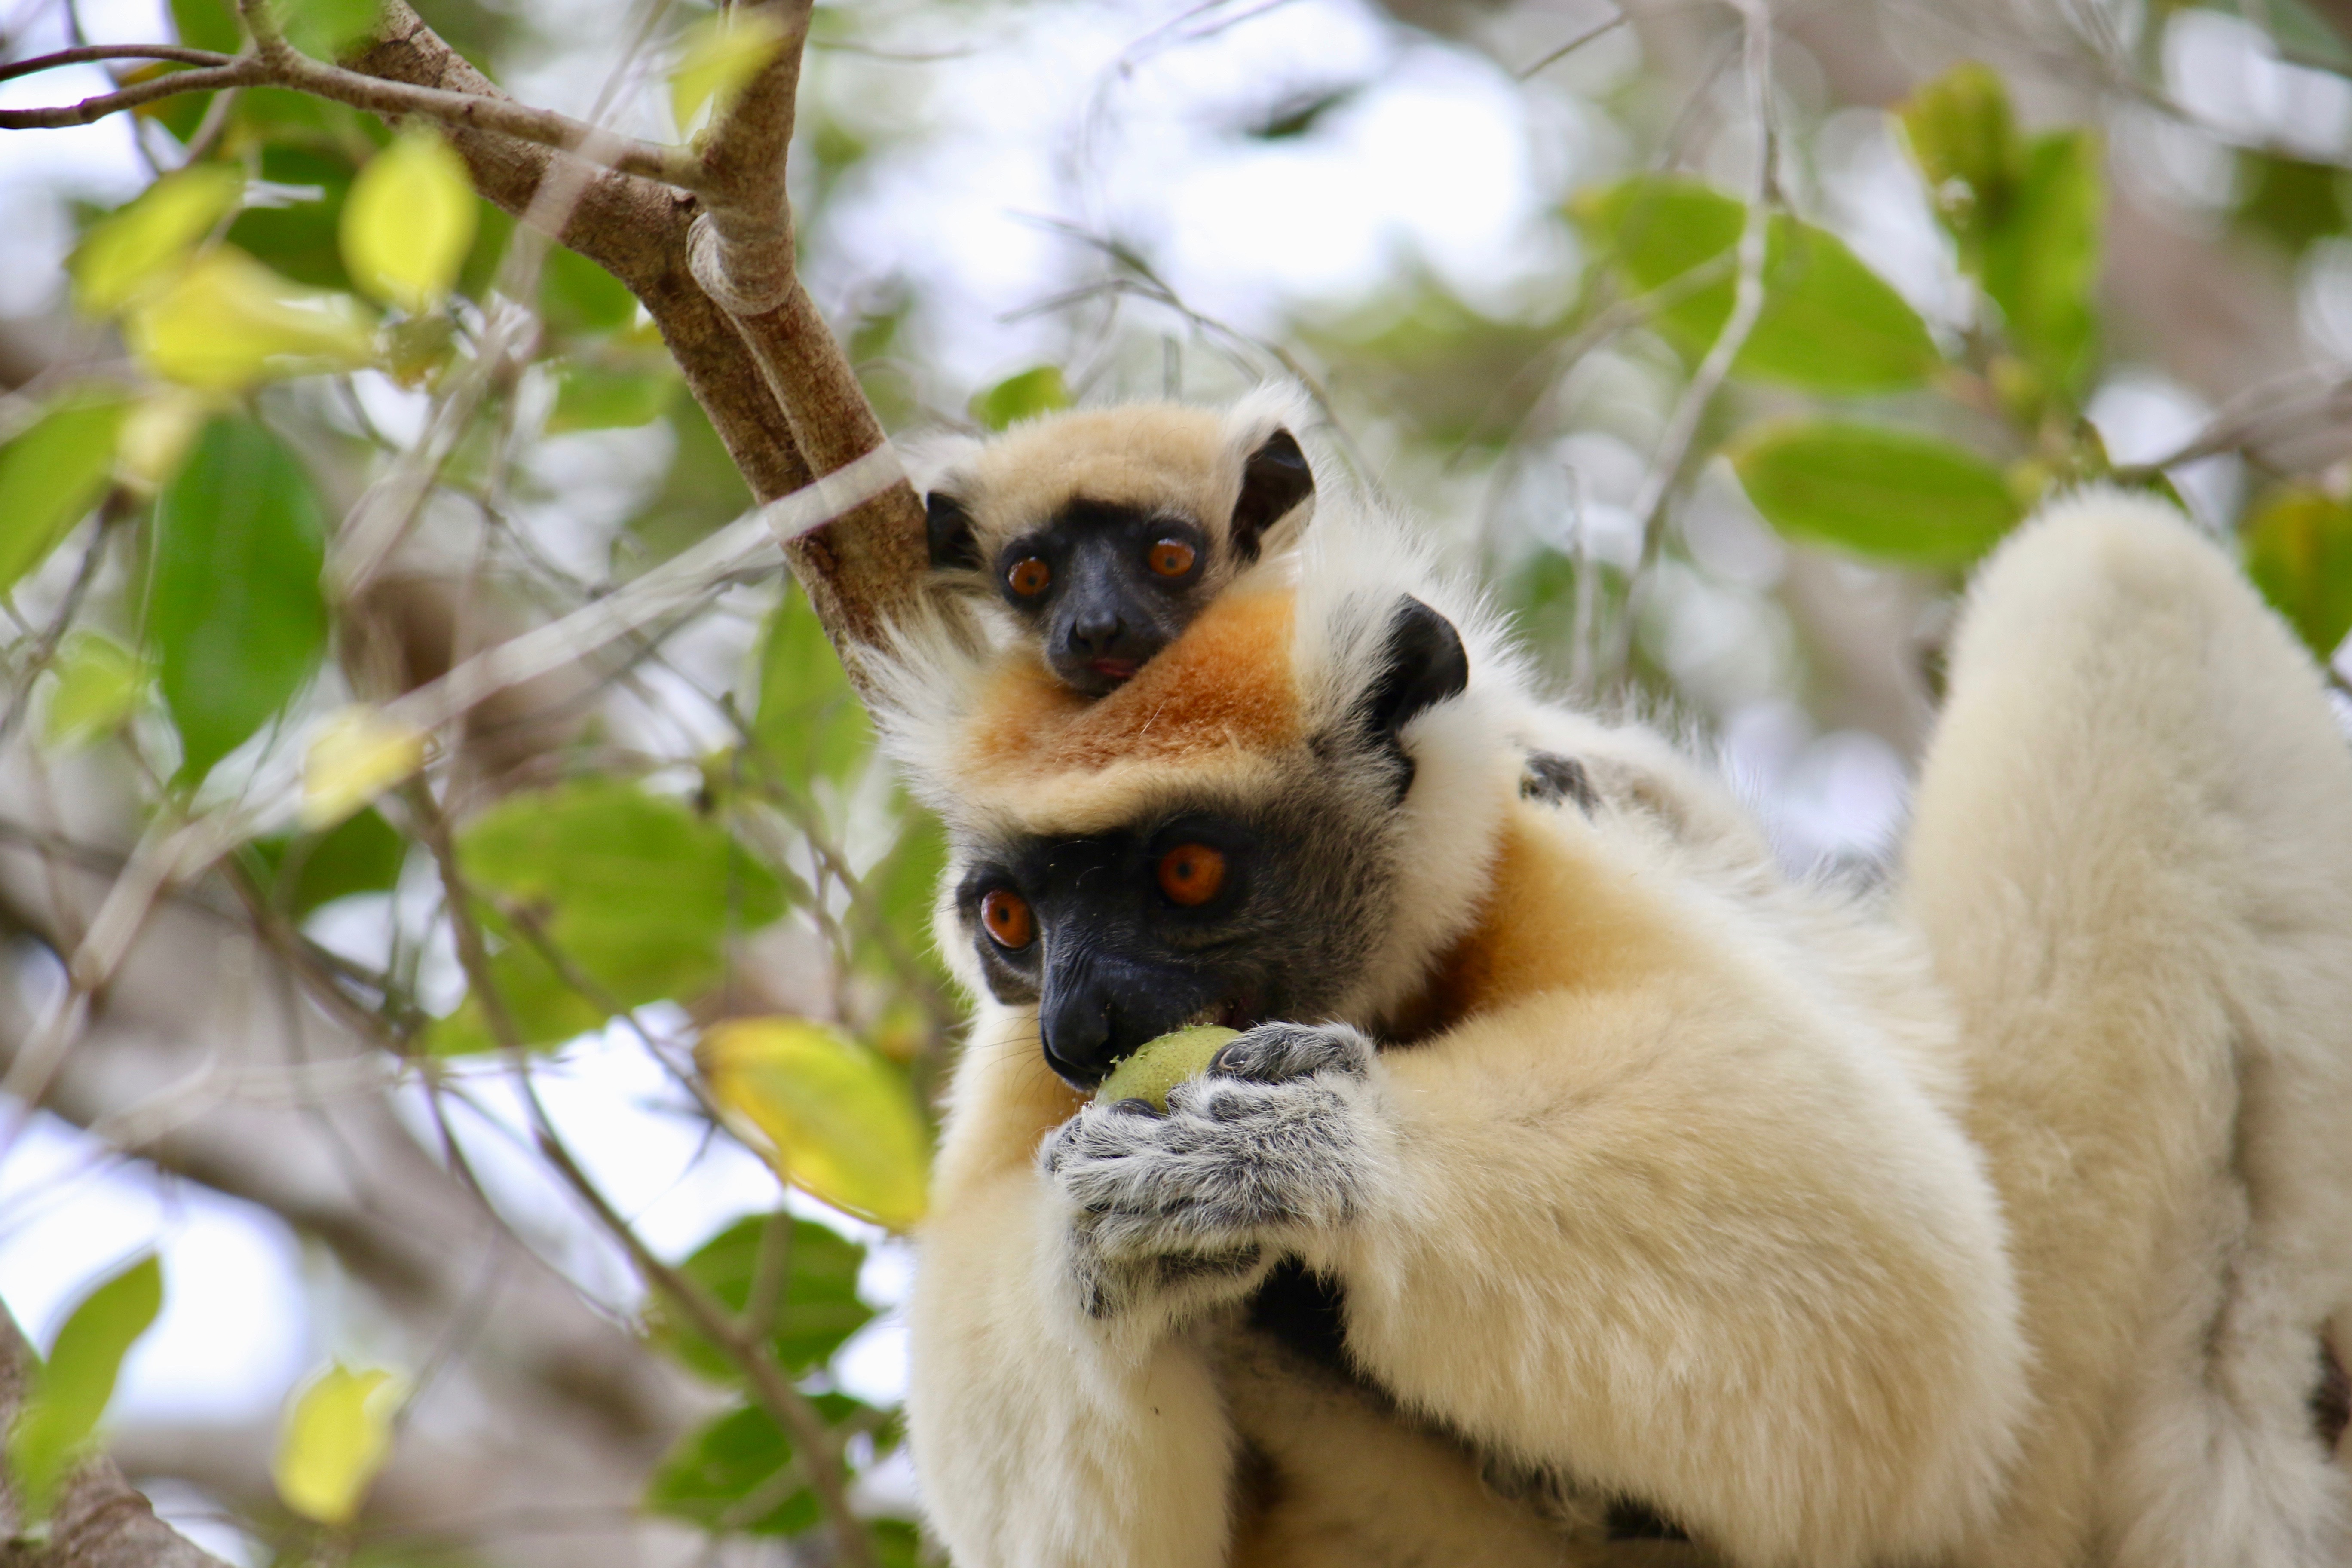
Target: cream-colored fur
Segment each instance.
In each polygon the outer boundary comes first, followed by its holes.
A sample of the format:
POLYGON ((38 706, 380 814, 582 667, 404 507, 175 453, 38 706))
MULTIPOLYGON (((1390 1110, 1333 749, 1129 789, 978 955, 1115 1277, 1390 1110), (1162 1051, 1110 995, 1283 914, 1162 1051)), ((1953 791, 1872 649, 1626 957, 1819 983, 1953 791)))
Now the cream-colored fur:
POLYGON ((1906 858, 1904 906, 1926 934, 1965 1035, 1974 1090, 1967 1120, 2001 1188, 2042 1391, 2005 1508, 1966 1560, 2007 1568, 2080 1563, 2308 1565, 2352 1562, 2344 1479, 2315 1442, 2307 1410, 2321 1328, 2352 1294, 2352 766, 2310 661, 2210 543, 2155 501, 2096 491, 2057 509, 2007 546, 1979 579, 1954 654, 1950 696, 1924 771, 1906 858))
MULTIPOLYGON (((1740 1564, 2223 1565, 2305 1568, 2346 1561, 2344 1487, 2309 1428, 2319 1333, 2352 1281, 2352 771, 2307 661, 2213 548, 2162 507, 2097 492, 2024 529, 1983 574, 1954 656, 1952 699, 1923 777, 1897 909, 1872 910, 1785 881, 1728 797, 1649 738, 1536 704, 1489 622, 1377 523, 1322 518, 1308 540, 1291 657, 1305 713, 1370 635, 1353 606, 1386 581, 1436 603, 1471 644, 1471 689, 1410 726, 1409 872, 1396 941, 1366 974, 1346 1020, 1383 1037, 1433 1016, 1436 1031, 1381 1053, 1347 1094, 1361 1197, 1348 1223, 1268 1237, 1344 1286, 1348 1351, 1375 1395, 1286 1366, 1248 1328, 1213 1280, 1123 1319, 1087 1318, 1072 1286, 1070 1213, 1034 1156, 1080 1100, 1043 1068, 1034 1010, 987 1002, 955 1078, 912 1310, 911 1436, 932 1523, 962 1567, 1699 1562, 1700 1549, 1606 1543, 1475 1476, 1479 1462, 1647 1504, 1740 1564), (1528 747, 1589 759, 1626 781, 1592 816, 1517 798, 1528 747)), ((977 980, 943 904, 942 936, 968 984, 977 980)), ((1014 803, 945 800, 995 821, 1014 803)))

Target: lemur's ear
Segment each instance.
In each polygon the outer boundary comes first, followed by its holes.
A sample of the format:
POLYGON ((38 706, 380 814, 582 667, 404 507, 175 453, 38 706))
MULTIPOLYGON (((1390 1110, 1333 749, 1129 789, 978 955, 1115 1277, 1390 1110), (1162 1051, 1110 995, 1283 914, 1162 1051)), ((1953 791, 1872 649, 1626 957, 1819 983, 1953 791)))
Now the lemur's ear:
POLYGON ((1244 466, 1242 490, 1232 517, 1230 538, 1236 558, 1245 563, 1256 559, 1265 531, 1315 491, 1313 474, 1298 443, 1287 429, 1278 427, 1251 454, 1244 466))
POLYGON ((1465 689, 1469 671, 1466 650, 1455 627, 1430 605, 1410 596, 1403 598, 1391 619, 1384 641, 1381 671, 1368 695, 1363 719, 1372 740, 1396 747, 1398 733, 1411 720, 1431 706, 1457 695, 1465 689))
POLYGON ((926 497, 927 530, 929 562, 934 569, 959 568, 975 570, 982 569, 972 520, 961 503, 943 491, 934 490, 926 497))

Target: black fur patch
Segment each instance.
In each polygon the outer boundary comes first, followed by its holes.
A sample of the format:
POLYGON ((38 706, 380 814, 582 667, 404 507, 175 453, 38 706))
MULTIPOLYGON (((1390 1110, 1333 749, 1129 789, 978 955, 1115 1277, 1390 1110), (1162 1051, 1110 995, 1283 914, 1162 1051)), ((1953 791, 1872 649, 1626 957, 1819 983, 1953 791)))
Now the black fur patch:
POLYGON ((1689 1542, 1691 1536, 1661 1516, 1645 1504, 1631 1500, 1620 1499, 1610 1503, 1605 1522, 1605 1537, 1611 1541, 1652 1540, 1674 1542, 1689 1542))
POLYGON ((1232 517, 1229 536, 1235 556, 1244 563, 1256 560, 1265 531, 1315 492, 1311 468, 1295 437, 1286 429, 1276 429, 1245 462, 1242 491, 1232 517))
POLYGON ((1599 805, 1599 795, 1584 765, 1576 759, 1545 752, 1529 752, 1525 772, 1518 786, 1521 798, 1554 805, 1570 799, 1589 817, 1599 805))
POLYGON ((2325 1447, 2333 1453, 2348 1426, 2352 1426, 2352 1381, 2331 1346, 2324 1338, 2319 1344, 2320 1377, 2310 1396, 2309 1406, 2315 1431, 2325 1447))
POLYGON ((979 571, 982 566, 971 518, 961 503, 943 491, 932 491, 926 497, 927 541, 929 562, 934 569, 979 571))
MULTIPOLYGON (((1252 1327, 1261 1331, 1306 1361, 1359 1385, 1370 1387, 1355 1370, 1345 1348, 1342 1289, 1337 1282, 1312 1272, 1294 1258, 1279 1264, 1249 1300, 1248 1320, 1252 1327)), ((1381 1391, 1383 1403, 1388 1403, 1385 1390, 1381 1391)))

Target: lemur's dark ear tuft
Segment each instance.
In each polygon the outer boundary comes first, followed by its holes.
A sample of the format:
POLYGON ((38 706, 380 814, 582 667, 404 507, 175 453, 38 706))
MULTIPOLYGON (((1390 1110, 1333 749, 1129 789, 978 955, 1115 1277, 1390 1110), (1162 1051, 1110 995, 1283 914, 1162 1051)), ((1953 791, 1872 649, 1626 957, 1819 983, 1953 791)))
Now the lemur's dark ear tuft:
POLYGON ((1368 695, 1363 721, 1373 739, 1393 745, 1402 728, 1427 708, 1460 694, 1466 687, 1469 670, 1465 647, 1455 627, 1440 613, 1416 598, 1405 597, 1394 613, 1385 636, 1381 672, 1368 695))
POLYGON ((943 491, 933 490, 926 498, 927 530, 929 562, 933 569, 959 569, 980 570, 982 566, 971 517, 960 501, 943 491))
POLYGON ((1245 462, 1241 493, 1233 514, 1229 536, 1236 557, 1243 562, 1254 561, 1259 553, 1261 541, 1266 530, 1315 492, 1312 471, 1296 438, 1287 429, 1276 428, 1245 462))

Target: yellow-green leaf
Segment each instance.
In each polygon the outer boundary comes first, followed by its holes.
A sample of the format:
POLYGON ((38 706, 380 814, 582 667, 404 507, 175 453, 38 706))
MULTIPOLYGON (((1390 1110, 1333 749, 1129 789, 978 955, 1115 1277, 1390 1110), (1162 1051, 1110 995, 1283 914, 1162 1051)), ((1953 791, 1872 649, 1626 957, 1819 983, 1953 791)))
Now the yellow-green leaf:
POLYGON ((764 11, 721 13, 695 25, 685 37, 679 62, 671 77, 672 107, 676 123, 683 132, 705 105, 711 104, 714 116, 724 114, 738 93, 775 58, 784 42, 783 24, 764 11))
POLYGON ((990 429, 1002 430, 1015 423, 1067 408, 1072 403, 1064 377, 1058 366, 1039 366, 1007 378, 974 396, 970 406, 974 416, 990 429))
POLYGON ((698 1061, 718 1101, 787 1180, 837 1207, 903 1231, 920 1218, 925 1207, 929 1141, 906 1080, 876 1053, 826 1026, 804 1019, 780 1016, 730 1020, 707 1032, 698 1048, 698 1061))
POLYGON ((1960 566, 1982 554, 2019 520, 2023 510, 2001 471, 1979 457, 1940 438, 1888 427, 1822 420, 1769 425, 1743 438, 1728 454, 1752 503, 1775 528, 1790 537, 1835 547, 1877 560, 1921 567, 1960 566))
POLYGON ((120 394, 95 388, 71 392, 0 449, 0 596, 9 592, 22 576, 47 558, 99 500, 111 473, 118 438, 131 405, 120 394))
POLYGON ((171 480, 184 458, 198 431, 217 406, 218 395, 167 387, 140 400, 130 411, 121 429, 117 445, 118 468, 123 483, 143 493, 152 493, 171 480))
POLYGON ((349 1524, 389 1453, 392 1420, 404 1394, 403 1385, 391 1373, 378 1369, 354 1371, 337 1363, 310 1381, 285 1415, 272 1468, 272 1481, 288 1508, 322 1525, 349 1524))
POLYGON ((49 695, 44 737, 53 748, 70 749, 116 729, 133 712, 151 672, 133 652, 100 632, 85 629, 73 632, 62 644, 52 667, 57 682, 49 695))
POLYGON ((2242 529, 2245 564, 2250 577, 2322 661, 2326 661, 2352 629, 2352 506, 2316 489, 2294 488, 2267 497, 2242 529))
POLYGON ((300 814, 304 827, 314 832, 333 826, 422 767, 425 754, 425 735, 420 731, 367 705, 352 705, 331 716, 310 747, 303 766, 300 814))
POLYGON ((221 246, 197 258, 181 276, 142 300, 128 319, 126 335, 135 353, 155 374, 190 386, 227 390, 244 389, 268 378, 352 367, 367 363, 374 346, 372 325, 351 296, 301 289, 233 247, 221 246))
POLYGON ((160 1260, 149 1253, 98 1285, 80 1300, 60 1329, 47 1356, 30 1379, 28 1395, 6 1437, 7 1467, 28 1520, 45 1518, 59 1487, 88 1450, 89 1441, 110 1400, 123 1357, 158 1315, 163 1296, 160 1260))
POLYGON ((2001 220, 2024 172, 2024 153, 2004 86, 1997 74, 1980 62, 1964 61, 1923 85, 1895 109, 1908 148, 1926 182, 1940 217, 1970 255, 1984 228, 2001 220))
POLYGON ((242 173, 228 165, 205 163, 163 176, 129 205, 91 227, 68 261, 78 308, 93 318, 112 315, 175 269, 200 240, 239 203, 245 184, 242 173))
POLYGON ((363 289, 415 315, 433 309, 447 296, 472 242, 478 216, 475 195, 464 163, 438 135, 429 131, 406 134, 372 159, 355 178, 342 210, 340 235, 345 263, 352 279, 363 289))

